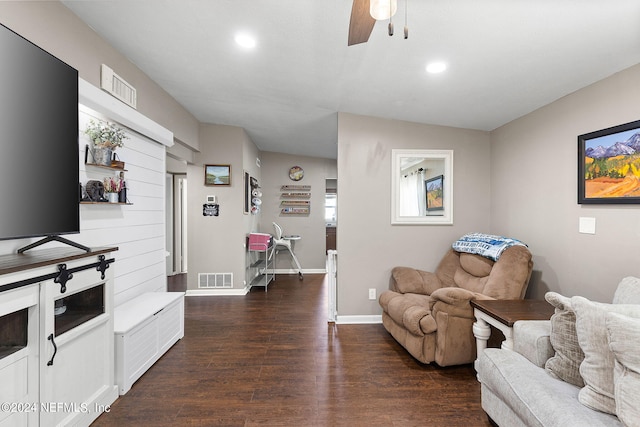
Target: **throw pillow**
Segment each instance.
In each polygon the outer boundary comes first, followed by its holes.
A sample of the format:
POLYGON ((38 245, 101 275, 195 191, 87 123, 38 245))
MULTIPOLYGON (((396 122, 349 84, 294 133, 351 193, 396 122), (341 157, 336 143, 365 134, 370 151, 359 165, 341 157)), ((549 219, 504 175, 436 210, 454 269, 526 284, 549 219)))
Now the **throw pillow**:
POLYGON ((640 304, 640 278, 630 276, 622 279, 618 285, 613 298, 613 303, 615 304, 619 303, 632 304, 640 304))
POLYGON ((579 401, 584 405, 593 409, 608 413, 615 414, 614 386, 613 373, 615 359, 608 345, 608 337, 605 322, 606 312, 612 312, 622 314, 636 318, 640 318, 640 304, 608 304, 592 302, 583 297, 575 296, 570 299, 576 315, 576 328, 579 344, 585 355, 584 359, 580 366, 580 373, 586 385, 579 392, 579 401))
POLYGON ((640 410, 637 399, 640 395, 640 320, 612 313, 606 313, 606 324, 609 340, 609 347, 615 356, 614 381, 615 386, 614 391, 617 415, 625 426, 640 426, 640 410))
POLYGON ((579 371, 580 365, 584 358, 584 354, 579 344, 576 329, 576 318, 575 313, 571 304, 571 299, 554 292, 547 292, 545 298, 549 303, 555 307, 555 312, 551 319, 551 325, 550 342, 556 354, 548 359, 545 364, 545 370, 552 376, 559 379, 582 388, 584 383, 579 371))

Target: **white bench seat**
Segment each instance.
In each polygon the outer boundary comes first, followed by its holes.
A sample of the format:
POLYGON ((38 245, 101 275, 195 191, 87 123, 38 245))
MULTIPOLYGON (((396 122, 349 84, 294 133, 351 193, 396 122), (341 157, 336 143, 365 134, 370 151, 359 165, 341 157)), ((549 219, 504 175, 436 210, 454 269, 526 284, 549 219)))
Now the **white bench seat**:
POLYGON ((184 336, 184 292, 150 292, 141 295, 115 308, 114 313, 115 361, 115 375, 120 395, 124 395, 141 376, 173 345, 184 336))

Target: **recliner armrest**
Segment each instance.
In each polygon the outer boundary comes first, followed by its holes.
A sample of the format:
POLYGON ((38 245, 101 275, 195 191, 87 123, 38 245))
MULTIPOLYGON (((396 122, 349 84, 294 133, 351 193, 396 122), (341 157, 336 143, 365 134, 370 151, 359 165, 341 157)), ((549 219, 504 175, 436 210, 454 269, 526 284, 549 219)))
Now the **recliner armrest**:
POLYGON ((543 368, 547 360, 556 353, 550 343, 551 323, 549 320, 523 320, 514 323, 513 332, 513 350, 521 354, 531 362, 537 366, 543 368))
POLYGON ((469 301, 477 297, 477 293, 462 288, 452 287, 446 287, 435 290, 431 295, 432 299, 431 305, 438 301, 441 301, 451 305, 467 305, 469 301))
POLYGON ((446 287, 435 290, 431 295, 430 308, 431 312, 444 311, 451 315, 467 318, 474 318, 473 313, 473 309, 470 304, 470 301, 474 299, 487 298, 484 296, 462 288, 452 287, 446 287))

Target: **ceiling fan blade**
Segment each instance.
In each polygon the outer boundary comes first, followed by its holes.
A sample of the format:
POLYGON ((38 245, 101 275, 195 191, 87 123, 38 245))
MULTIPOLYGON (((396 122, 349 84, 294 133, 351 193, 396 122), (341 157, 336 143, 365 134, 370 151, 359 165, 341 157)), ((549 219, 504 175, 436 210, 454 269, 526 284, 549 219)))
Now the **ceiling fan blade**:
POLYGON ((370 7, 370 0, 353 0, 349 29, 348 46, 367 42, 375 24, 375 18, 371 17, 369 9, 370 7))

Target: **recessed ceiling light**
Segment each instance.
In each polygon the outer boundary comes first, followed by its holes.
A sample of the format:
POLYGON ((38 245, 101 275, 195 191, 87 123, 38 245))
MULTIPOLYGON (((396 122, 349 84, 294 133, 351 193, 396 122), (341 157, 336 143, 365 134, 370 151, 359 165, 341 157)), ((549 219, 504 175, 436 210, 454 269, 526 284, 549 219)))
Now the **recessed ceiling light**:
POLYGON ((250 49, 255 47, 256 45, 256 39, 251 35, 247 33, 239 33, 235 35, 235 40, 237 44, 244 48, 250 49))
POLYGON ((447 68, 447 65, 443 62, 431 62, 433 63, 429 63, 426 67, 427 72, 432 74, 436 74, 444 72, 447 68))

